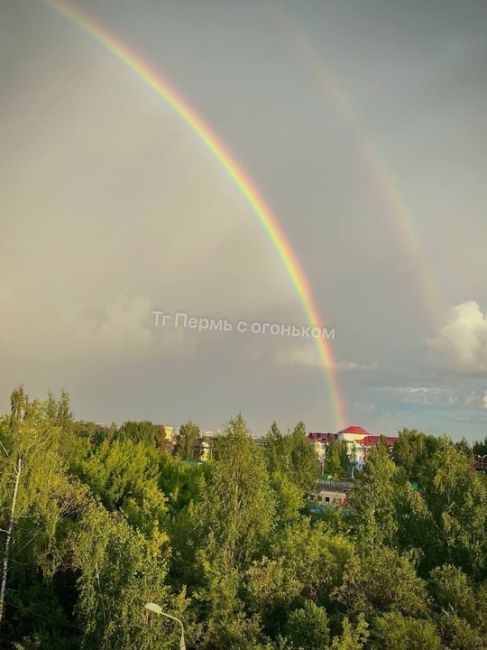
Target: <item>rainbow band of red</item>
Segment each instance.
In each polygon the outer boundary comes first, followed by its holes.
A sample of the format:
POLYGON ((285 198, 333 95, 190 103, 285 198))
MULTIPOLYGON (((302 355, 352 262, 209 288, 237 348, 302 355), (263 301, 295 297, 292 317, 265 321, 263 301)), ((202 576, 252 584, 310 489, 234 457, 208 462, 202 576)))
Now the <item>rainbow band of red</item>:
MULTIPOLYGON (((87 34, 126 66, 159 96, 196 135, 216 159, 244 198, 272 243, 302 304, 310 326, 323 330, 324 326, 303 268, 282 229, 277 219, 257 188, 232 155, 207 124, 183 98, 161 77, 159 73, 117 37, 78 7, 65 0, 46 0, 47 4, 87 34)), ((324 370, 336 426, 341 430, 345 421, 344 401, 340 392, 336 369, 336 365, 327 336, 314 338, 324 370)))

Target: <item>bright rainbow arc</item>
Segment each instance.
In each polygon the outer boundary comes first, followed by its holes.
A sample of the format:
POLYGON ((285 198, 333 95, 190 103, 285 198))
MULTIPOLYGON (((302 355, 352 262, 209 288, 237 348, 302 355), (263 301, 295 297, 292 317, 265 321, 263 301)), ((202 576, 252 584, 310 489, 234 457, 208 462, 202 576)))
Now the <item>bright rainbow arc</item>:
MULTIPOLYGON (((46 0, 47 4, 92 38, 130 69, 156 93, 198 137, 219 163, 240 192, 263 228, 273 245, 303 306, 306 317, 311 326, 323 328, 322 320, 312 294, 311 288, 300 263, 275 216, 254 184, 207 124, 168 84, 153 68, 119 39, 79 8, 63 0, 46 0)), ((315 339, 329 388, 336 426, 341 430, 345 424, 345 405, 340 391, 335 361, 327 337, 315 339)))

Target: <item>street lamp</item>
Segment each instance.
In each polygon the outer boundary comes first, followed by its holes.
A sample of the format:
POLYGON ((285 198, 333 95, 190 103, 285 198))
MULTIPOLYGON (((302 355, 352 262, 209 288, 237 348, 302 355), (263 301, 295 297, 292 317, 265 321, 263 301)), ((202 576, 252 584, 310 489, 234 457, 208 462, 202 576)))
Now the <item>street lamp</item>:
POLYGON ((144 608, 153 613, 167 618, 171 620, 175 621, 180 625, 181 629, 180 646, 180 650, 186 650, 184 635, 184 629, 182 621, 178 618, 162 611, 162 608, 158 604, 154 603, 145 603, 144 608))

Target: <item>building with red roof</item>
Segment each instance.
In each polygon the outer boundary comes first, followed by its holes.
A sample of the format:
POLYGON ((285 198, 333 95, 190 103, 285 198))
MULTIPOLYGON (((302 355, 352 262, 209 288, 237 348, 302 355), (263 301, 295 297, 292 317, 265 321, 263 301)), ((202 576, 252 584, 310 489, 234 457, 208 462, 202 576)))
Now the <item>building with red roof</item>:
POLYGON ((367 431, 361 427, 360 426, 352 425, 340 431, 339 434, 345 434, 364 435, 362 436, 370 435, 368 431, 367 431))
POLYGON ((347 443, 347 453, 350 461, 360 468, 367 460, 370 450, 377 445, 381 438, 384 439, 391 451, 397 439, 395 436, 383 436, 372 434, 365 429, 356 425, 352 425, 336 433, 323 433, 317 432, 309 433, 307 437, 309 441, 314 446, 321 463, 325 459, 327 449, 330 443, 337 440, 341 440, 347 443))

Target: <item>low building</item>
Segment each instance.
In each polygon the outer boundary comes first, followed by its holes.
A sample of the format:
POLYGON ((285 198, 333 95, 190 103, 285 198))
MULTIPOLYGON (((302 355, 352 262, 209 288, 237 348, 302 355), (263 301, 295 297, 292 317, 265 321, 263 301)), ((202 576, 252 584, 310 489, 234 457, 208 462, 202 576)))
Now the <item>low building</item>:
POLYGON ((333 507, 345 507, 347 494, 352 488, 354 484, 354 481, 342 480, 321 479, 317 483, 317 494, 322 505, 333 507))
POLYGON ((203 461, 207 461, 212 459, 213 453, 214 439, 211 437, 202 436, 201 441, 201 452, 200 459, 203 461))
POLYGON ((476 455, 474 461, 474 466, 476 470, 481 471, 485 473, 487 473, 487 455, 476 455))
POLYGON ((164 434, 165 440, 173 441, 175 434, 175 428, 173 425, 167 424, 162 425, 162 426, 164 430, 164 434))
POLYGON ((307 437, 308 441, 312 444, 318 457, 320 461, 323 461, 326 456, 326 451, 327 447, 331 441, 338 439, 338 434, 334 433, 309 433, 307 437))
POLYGON ((215 441, 215 438, 221 435, 221 431, 211 431, 207 430, 202 433, 200 441, 201 443, 201 450, 200 459, 203 461, 207 461, 213 459, 213 453, 215 441))
POLYGON ((395 436, 390 436, 368 435, 359 442, 358 444, 360 448, 361 462, 363 464, 367 462, 370 451, 379 443, 381 439, 385 441, 389 449, 390 454, 391 453, 395 443, 399 439, 395 436))
POLYGON ((161 452, 165 452, 171 455, 173 454, 176 439, 175 434, 175 427, 170 424, 159 425, 158 433, 159 437, 159 448, 161 452))
MULTIPOLYGON (((328 446, 334 441, 345 441, 347 448, 347 454, 350 461, 355 467, 360 468, 366 463, 371 449, 379 442, 381 436, 372 434, 360 426, 352 425, 336 433, 323 433, 315 432, 309 433, 307 437, 310 443, 314 447, 322 467, 326 456, 328 446)), ((398 437, 390 436, 384 436, 384 438, 391 450, 398 437)))

